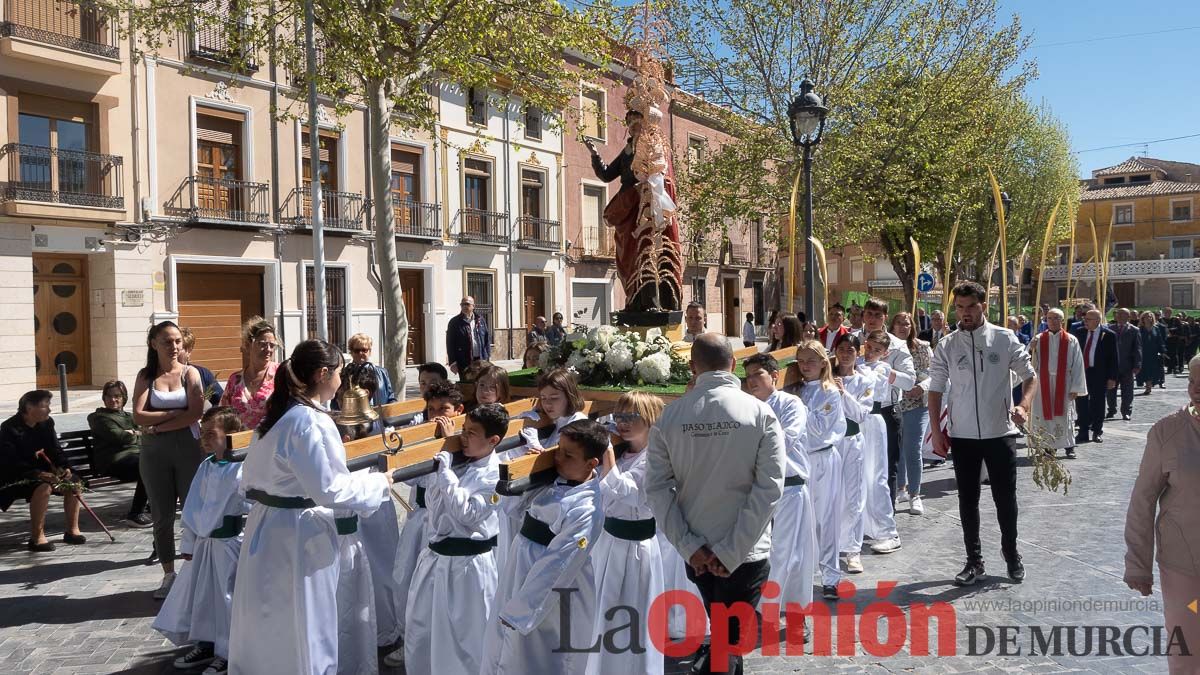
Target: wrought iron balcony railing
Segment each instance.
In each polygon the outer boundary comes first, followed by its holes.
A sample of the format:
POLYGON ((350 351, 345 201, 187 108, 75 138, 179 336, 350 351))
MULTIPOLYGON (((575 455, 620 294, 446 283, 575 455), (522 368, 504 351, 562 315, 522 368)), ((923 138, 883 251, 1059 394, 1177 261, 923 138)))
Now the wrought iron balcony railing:
POLYGON ((0 22, 0 37, 15 37, 57 46, 108 58, 119 59, 119 46, 116 21, 105 16, 94 3, 69 0, 5 0, 5 20, 0 22))
MULTIPOLYGON (((365 208, 363 196, 356 193, 322 190, 322 214, 324 227, 332 229, 352 231, 366 231, 371 228, 364 217, 365 208)), ((307 186, 293 189, 280 207, 280 222, 306 228, 312 226, 312 209, 311 188, 307 186)))
POLYGON ((396 236, 401 238, 442 239, 442 229, 439 221, 440 215, 440 205, 433 203, 425 203, 412 200, 393 197, 393 204, 396 236))
POLYGON ((734 267, 749 267, 751 259, 749 245, 745 244, 730 244, 728 248, 728 256, 726 260, 726 265, 734 267))
POLYGON ((226 64, 234 64, 249 72, 254 72, 259 68, 254 54, 249 53, 244 34, 249 31, 250 17, 239 11, 237 0, 199 0, 192 5, 189 54, 190 58, 226 64))
POLYGON ((270 213, 268 205, 269 184, 241 180, 198 175, 185 178, 165 206, 166 215, 187 219, 191 221, 225 223, 262 226, 270 223, 270 213))
POLYGON ((520 216, 518 220, 519 234, 517 245, 524 248, 558 251, 560 247, 560 239, 559 235, 560 225, 559 221, 526 216, 520 216))
POLYGON ((0 201, 30 201, 116 209, 124 208, 121 156, 14 143, 0 146, 0 155, 7 159, 9 181, 0 185, 0 201))
POLYGON ((601 238, 585 233, 583 246, 577 245, 572 248, 572 256, 584 260, 612 260, 616 258, 615 243, 611 238, 601 238))
POLYGON ((510 240, 510 229, 509 214, 501 212, 492 212, 468 208, 464 208, 459 211, 457 239, 462 243, 479 243, 499 246, 508 244, 510 240))

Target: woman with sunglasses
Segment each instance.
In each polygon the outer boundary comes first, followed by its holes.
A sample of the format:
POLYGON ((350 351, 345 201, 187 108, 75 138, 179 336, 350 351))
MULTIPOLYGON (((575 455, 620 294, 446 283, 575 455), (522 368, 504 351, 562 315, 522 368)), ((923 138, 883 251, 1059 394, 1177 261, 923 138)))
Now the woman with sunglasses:
POLYGON ((255 429, 264 417, 268 400, 273 392, 277 365, 275 355, 280 346, 276 337, 274 326, 262 317, 253 317, 243 324, 242 341, 243 369, 230 376, 220 401, 220 405, 232 407, 247 429, 255 429))

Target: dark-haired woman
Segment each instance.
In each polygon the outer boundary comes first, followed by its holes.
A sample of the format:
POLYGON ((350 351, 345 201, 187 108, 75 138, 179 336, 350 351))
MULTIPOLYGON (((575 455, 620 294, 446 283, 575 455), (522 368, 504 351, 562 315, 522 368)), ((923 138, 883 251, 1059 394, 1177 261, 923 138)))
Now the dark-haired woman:
POLYGON ((346 650, 344 636, 353 621, 356 629, 369 629, 373 600, 368 593, 356 611, 341 613, 339 579, 348 548, 360 550, 356 515, 338 516, 343 513, 370 514, 389 498, 390 473, 350 473, 346 465, 345 450, 335 423, 323 407, 339 390, 342 359, 340 350, 326 342, 312 339, 297 346, 289 359, 280 365, 265 416, 247 453, 242 480, 247 497, 255 502, 248 519, 235 588, 229 662, 235 671, 246 673, 295 673, 376 672, 375 632, 357 636, 355 646, 365 642, 370 651, 346 650))
POLYGON ((174 531, 176 504, 185 502, 191 482, 203 458, 199 443, 199 423, 205 401, 201 378, 197 370, 179 362, 179 355, 183 348, 183 335, 178 326, 168 320, 151 327, 147 339, 148 350, 146 366, 138 373, 134 391, 133 420, 142 428, 142 446, 138 466, 150 501, 155 546, 164 574, 161 585, 154 593, 154 599, 165 599, 174 581, 175 540, 174 531))
MULTIPOLYGON (((50 497, 55 490, 51 485, 59 481, 53 470, 63 471, 62 478, 72 480, 70 465, 59 445, 53 420, 50 415, 52 395, 48 390, 33 390, 23 395, 19 400, 17 413, 0 424, 0 510, 6 511, 16 499, 25 499, 30 505, 31 536, 26 547, 33 552, 51 552, 56 548, 45 536, 44 528, 50 497)), ((86 541, 79 529, 79 501, 73 492, 60 492, 63 496, 67 527, 62 540, 68 544, 81 544, 86 541)))
POLYGON ((803 323, 797 315, 790 312, 781 312, 770 326, 771 341, 767 351, 774 351, 794 347, 802 341, 803 329, 803 323))
POLYGON ((126 521, 128 525, 135 528, 151 527, 152 522, 145 512, 148 501, 146 489, 140 474, 141 433, 129 412, 123 409, 129 400, 126 385, 118 379, 105 383, 102 389, 102 406, 88 416, 87 421, 93 436, 93 454, 92 469, 97 473, 113 477, 122 482, 137 482, 126 521))

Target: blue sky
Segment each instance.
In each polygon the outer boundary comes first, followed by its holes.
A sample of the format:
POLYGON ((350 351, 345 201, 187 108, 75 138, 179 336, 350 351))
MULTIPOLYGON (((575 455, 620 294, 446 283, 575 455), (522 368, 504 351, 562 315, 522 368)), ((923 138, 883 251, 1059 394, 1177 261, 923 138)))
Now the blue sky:
MULTIPOLYGON (((1033 48, 1026 53, 1038 63, 1039 77, 1027 90, 1032 101, 1047 103, 1068 128, 1075 151, 1200 134, 1200 19, 1200 0, 1000 0, 1000 12, 1005 21, 1014 13, 1021 17, 1023 28, 1033 34, 1033 48), (1128 35, 1155 32, 1151 35, 1128 35)), ((1149 144, 1146 155, 1166 159, 1200 163, 1200 135, 1187 139, 1149 144)), ((1087 177, 1092 169, 1112 165, 1144 152, 1140 145, 1079 153, 1080 172, 1087 177)))

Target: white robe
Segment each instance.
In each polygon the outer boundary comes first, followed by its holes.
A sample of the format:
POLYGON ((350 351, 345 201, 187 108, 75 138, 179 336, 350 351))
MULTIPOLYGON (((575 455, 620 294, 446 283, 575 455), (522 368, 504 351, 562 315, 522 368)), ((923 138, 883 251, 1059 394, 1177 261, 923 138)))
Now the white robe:
MULTIPOLYGON (((339 565, 336 601, 338 636, 338 649, 337 672, 342 675, 374 675, 378 672, 377 629, 374 584, 365 544, 362 537, 362 519, 360 516, 357 532, 338 536, 339 552, 339 565)), ((350 510, 335 510, 336 517, 346 517, 354 515, 350 510)))
POLYGON ((786 456, 785 477, 798 476, 807 482, 802 485, 785 487, 773 517, 769 580, 780 584, 781 592, 777 598, 761 600, 784 605, 788 603, 810 604, 813 599, 813 577, 817 562, 816 527, 811 492, 807 483, 811 478, 808 454, 805 446, 808 412, 802 400, 798 396, 777 390, 766 401, 778 418, 784 434, 786 456))
MULTIPOLYGON (((1052 409, 1059 391, 1065 388, 1063 415, 1046 418, 1044 414, 1043 385, 1039 379, 1032 405, 1031 426, 1034 434, 1039 437, 1040 445, 1045 448, 1061 449, 1075 446, 1075 421, 1076 413, 1072 395, 1087 396, 1087 387, 1082 354, 1076 337, 1067 333, 1067 356, 1065 382, 1058 379, 1058 366, 1060 339, 1057 334, 1051 334, 1048 343, 1048 361, 1050 404, 1052 409)), ((1035 372, 1041 373, 1041 340, 1039 335, 1029 344, 1035 372)))
POLYGON ((807 409, 806 428, 804 446, 808 453, 810 476, 806 487, 810 488, 815 519, 815 534, 822 585, 836 586, 843 576, 838 559, 840 548, 842 501, 841 492, 842 473, 840 453, 836 445, 845 435, 845 418, 842 408, 841 393, 835 389, 828 389, 820 382, 806 382, 799 393, 807 409))
MULTIPOLYGON (((868 414, 861 426, 862 440, 863 466, 866 488, 866 502, 864 512, 864 535, 875 540, 884 540, 898 537, 888 477, 887 435, 885 421, 880 414, 868 414)), ((888 382, 891 370, 886 363, 881 362, 863 364, 864 370, 873 374, 876 379, 871 386, 874 402, 887 402, 890 396, 888 382)), ((893 410, 885 408, 882 414, 892 414, 893 410)))
POLYGON ((376 628, 376 644, 380 647, 391 646, 402 635, 402 629, 399 623, 399 590, 394 574, 399 551, 399 528, 395 501, 389 497, 376 511, 368 516, 359 518, 359 535, 370 567, 375 604, 376 628))
POLYGON ((406 516, 398 537, 397 552, 392 576, 395 586, 395 595, 397 611, 397 624, 402 636, 406 626, 406 613, 412 578, 421 551, 426 547, 428 540, 425 528, 425 521, 428 509, 417 505, 417 491, 424 488, 430 476, 424 476, 404 482, 410 487, 408 500, 413 509, 406 516))
MULTIPOLYGON (((698 598, 700 597, 699 589, 687 578, 684 560, 675 547, 666 537, 660 528, 656 534, 662 560, 664 588, 664 592, 675 590, 687 592, 698 598)), ((681 605, 673 605, 669 611, 668 620, 668 636, 673 640, 682 640, 686 635, 687 613, 681 605)), ((708 635, 707 613, 700 612, 700 616, 703 620, 705 628, 703 635, 708 635)))
POLYGON ((213 642, 216 656, 228 658, 229 643, 235 576, 242 536, 214 539, 207 535, 224 525, 225 516, 241 518, 249 511, 249 505, 238 490, 242 466, 240 462, 218 462, 211 456, 198 467, 181 514, 182 531, 180 553, 193 556, 191 560, 183 563, 177 578, 152 625, 175 645, 180 646, 194 642, 213 642))
POLYGON ((593 637, 596 585, 590 554, 603 526, 598 477, 577 486, 572 486, 560 480, 549 486, 541 487, 521 500, 533 517, 549 525, 554 537, 548 546, 542 546, 518 534, 512 542, 496 596, 496 608, 489 621, 482 675, 572 675, 584 672, 587 654, 559 651, 560 644, 569 639, 571 648, 584 648, 593 637), (553 589, 569 589, 571 636, 561 636, 559 593, 553 589))
MULTIPOLYGON (((648 621, 650 605, 664 590, 662 557, 657 536, 641 541, 632 541, 616 537, 604 530, 599 536, 592 557, 597 587, 594 636, 604 636, 607 631, 614 631, 614 647, 630 650, 622 653, 611 653, 607 650, 589 654, 586 672, 590 675, 606 675, 610 673, 644 673, 648 675, 660 675, 664 668, 664 657, 650 639, 648 621), (632 629, 627 627, 631 618, 626 611, 617 612, 611 621, 606 619, 605 613, 616 606, 635 607, 639 621, 632 629), (634 643, 645 651, 638 653, 633 652, 634 643)), ((642 489, 645 474, 647 454, 644 450, 635 454, 625 453, 599 483, 604 515, 625 520, 643 520, 655 517, 642 489)))
POLYGON ((318 505, 307 509, 276 508, 255 503, 250 513, 238 565, 238 582, 234 593, 232 633, 230 643, 230 673, 253 675, 275 673, 332 675, 339 672, 338 597, 340 571, 350 538, 337 535, 333 508, 348 509, 367 516, 389 498, 387 480, 383 474, 351 475, 346 467, 344 447, 332 419, 324 412, 298 404, 288 411, 263 438, 256 437, 248 449, 241 482, 242 490, 258 489, 276 497, 308 497, 318 505))
MULTIPOLYGON (((475 675, 480 671, 483 657, 483 645, 498 583, 495 550, 472 556, 442 556, 426 546, 421 551, 412 578, 407 607, 404 646, 406 673, 439 675, 475 675)), ((430 543, 450 537, 485 541, 497 536, 500 517, 493 498, 499 477, 499 461, 495 454, 452 468, 448 452, 445 459, 427 481, 427 511, 425 527, 430 543)))
POLYGON ((863 541, 864 525, 864 510, 866 502, 866 476, 864 472, 864 436, 866 419, 871 413, 875 375, 857 367, 852 375, 842 377, 844 392, 842 396, 843 411, 848 421, 859 424, 860 432, 853 436, 846 436, 837 444, 842 457, 842 479, 843 501, 840 543, 840 549, 843 554, 860 553, 863 541))

